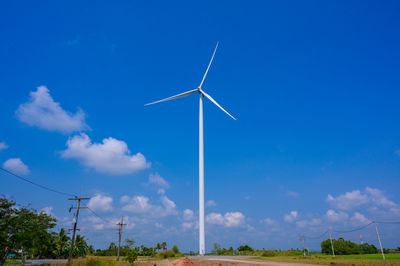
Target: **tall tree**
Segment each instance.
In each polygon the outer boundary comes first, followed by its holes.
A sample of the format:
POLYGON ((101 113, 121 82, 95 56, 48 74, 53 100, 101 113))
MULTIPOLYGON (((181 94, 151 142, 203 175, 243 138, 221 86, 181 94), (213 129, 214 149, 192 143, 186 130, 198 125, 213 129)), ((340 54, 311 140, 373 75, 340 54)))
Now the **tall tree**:
POLYGON ((48 249, 48 245, 53 235, 48 231, 55 226, 56 219, 42 212, 38 212, 31 208, 19 206, 17 209, 15 201, 9 200, 6 198, 0 198, 0 265, 4 265, 7 256, 12 252, 18 250, 22 250, 23 254, 23 258, 26 252, 35 253, 39 251, 45 253, 50 251, 42 249, 48 249))

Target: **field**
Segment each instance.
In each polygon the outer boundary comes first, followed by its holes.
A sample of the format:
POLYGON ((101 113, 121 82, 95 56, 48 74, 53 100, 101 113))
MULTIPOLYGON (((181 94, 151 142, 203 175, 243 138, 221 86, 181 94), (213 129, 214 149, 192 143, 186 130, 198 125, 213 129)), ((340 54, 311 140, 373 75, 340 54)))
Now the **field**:
MULTIPOLYGON (((234 257, 214 256, 210 257, 206 256, 202 259, 198 259, 194 257, 192 261, 197 265, 227 265, 231 266, 248 265, 267 265, 268 262, 279 263, 301 264, 312 265, 353 265, 357 266, 366 265, 383 265, 387 266, 392 265, 400 265, 400 253, 392 254, 385 254, 386 258, 386 262, 382 260, 381 254, 353 255, 339 255, 334 258, 329 255, 324 255, 319 253, 306 257, 300 256, 286 256, 264 257, 234 257)), ((90 256, 86 258, 75 259, 71 265, 76 266, 83 266, 87 265, 96 266, 117 266, 130 265, 121 258, 121 261, 117 262, 116 257, 110 256, 90 256)), ((144 257, 139 257, 134 265, 147 266, 151 266, 155 265, 162 266, 181 266, 179 263, 180 258, 160 259, 144 257)), ((54 263, 53 266, 67 265, 65 263, 54 263)), ((8 264, 12 264, 12 262, 8 260, 8 264)))
POLYGON ((382 254, 349 255, 339 255, 334 258, 330 255, 326 255, 317 253, 319 254, 313 254, 310 256, 305 257, 299 256, 288 256, 266 257, 261 257, 251 258, 251 260, 262 261, 281 262, 294 263, 305 264, 328 265, 400 265, 400 253, 390 254, 385 254, 386 261, 382 261, 382 254))

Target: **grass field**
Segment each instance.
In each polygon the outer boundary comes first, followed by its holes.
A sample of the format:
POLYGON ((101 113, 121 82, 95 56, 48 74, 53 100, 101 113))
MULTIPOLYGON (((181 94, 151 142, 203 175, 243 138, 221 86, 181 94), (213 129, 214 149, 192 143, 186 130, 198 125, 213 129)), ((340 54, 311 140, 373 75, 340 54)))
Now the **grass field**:
POLYGON ((260 257, 254 258, 251 260, 264 261, 279 262, 283 262, 305 264, 328 265, 354 265, 358 266, 365 265, 400 265, 400 254, 398 253, 396 254, 385 254, 386 260, 387 261, 383 261, 381 254, 350 255, 339 255, 334 258, 330 255, 318 254, 313 254, 310 256, 303 257, 301 256, 287 256, 265 257, 260 257))
MULTIPOLYGON (((382 260, 382 256, 379 252, 379 254, 369 254, 351 255, 336 255, 337 258, 357 259, 378 259, 382 260)), ((393 259, 400 259, 400 253, 391 253, 389 254, 385 254, 385 258, 390 260, 393 259)), ((314 255, 312 256, 323 258, 330 258, 333 256, 329 255, 319 254, 318 255, 314 255)))

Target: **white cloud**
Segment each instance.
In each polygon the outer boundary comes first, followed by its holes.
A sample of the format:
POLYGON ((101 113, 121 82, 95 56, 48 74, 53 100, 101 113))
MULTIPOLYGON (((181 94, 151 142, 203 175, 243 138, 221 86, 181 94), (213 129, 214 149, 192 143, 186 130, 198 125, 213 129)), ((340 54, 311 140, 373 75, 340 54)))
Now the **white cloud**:
POLYGON ((63 133, 69 133, 90 129, 85 122, 85 114, 82 110, 78 110, 75 114, 70 113, 64 110, 59 103, 54 101, 49 92, 48 88, 44 86, 39 86, 36 91, 30 92, 30 98, 28 102, 20 105, 16 112, 16 114, 19 120, 31 126, 36 126, 42 129, 53 131, 59 131, 63 133))
POLYGON ((224 223, 226 227, 237 227, 245 224, 245 216, 240 212, 229 212, 225 214, 224 217, 225 222, 224 223))
POLYGON ((194 220, 195 218, 194 212, 193 211, 189 209, 185 209, 183 213, 183 220, 188 221, 194 220))
POLYGON ((106 196, 99 194, 97 194, 89 200, 88 207, 94 211, 104 212, 108 212, 113 210, 112 204, 113 200, 113 198, 108 196, 106 196))
POLYGON ((299 220, 301 221, 297 221, 296 224, 298 227, 303 228, 307 226, 308 225, 308 221, 306 220, 299 220))
POLYGON ((3 163, 3 168, 16 174, 25 175, 29 174, 30 172, 29 168, 22 162, 20 158, 11 158, 9 159, 3 163))
POLYGON ((4 142, 0 142, 0 150, 7 149, 8 147, 8 145, 4 142))
POLYGON ((262 221, 266 224, 269 225, 274 225, 275 223, 276 222, 272 219, 270 218, 266 218, 262 221))
POLYGON ((286 196, 295 198, 299 197, 299 193, 297 192, 291 191, 287 191, 286 194, 286 196))
POLYGON ((52 206, 49 206, 45 207, 39 212, 44 213, 50 216, 54 216, 52 213, 53 208, 52 206))
POLYGON ((206 203, 207 208, 208 207, 215 206, 217 205, 215 201, 213 200, 208 200, 206 203))
POLYGON ((195 224, 192 222, 183 222, 182 224, 182 228, 185 230, 191 229, 194 228, 195 224))
POLYGON ((351 192, 346 192, 346 193, 335 198, 333 196, 329 195, 327 197, 326 201, 330 204, 337 209, 342 210, 350 210, 357 207, 367 203, 369 200, 367 196, 367 195, 361 193, 360 190, 354 190, 351 192))
POLYGON ((288 214, 284 215, 284 221, 291 223, 295 221, 297 219, 298 213, 297 211, 292 211, 288 214))
POLYGON ((71 158, 76 159, 86 166, 94 169, 99 172, 117 175, 127 174, 150 167, 150 163, 146 162, 146 159, 143 154, 139 153, 135 155, 131 155, 126 143, 123 141, 118 140, 111 137, 103 139, 102 143, 92 143, 90 138, 86 134, 82 133, 69 139, 66 144, 68 148, 62 152, 62 158, 71 158))
POLYGON ((144 196, 134 196, 130 200, 128 196, 123 196, 120 200, 124 203, 129 203, 123 207, 123 210, 132 212, 133 213, 145 213, 150 211, 153 207, 149 202, 149 198, 144 196))
POLYGON ((370 207, 377 207, 377 206, 381 207, 392 208, 397 206, 397 204, 387 198, 383 191, 374 188, 366 187, 362 193, 360 190, 354 190, 351 192, 347 192, 344 194, 340 195, 336 198, 330 195, 329 194, 326 200, 330 205, 339 210, 347 211, 364 205, 368 205, 370 207))
POLYGON ((389 200, 384 193, 384 192, 378 189, 370 188, 371 187, 366 187, 365 192, 370 195, 370 200, 373 204, 377 206, 388 207, 395 207, 398 205, 392 201, 389 200))
POLYGON ((325 215, 325 219, 330 222, 343 222, 347 220, 348 218, 348 214, 344 212, 338 211, 340 212, 333 211, 335 210, 329 209, 325 215))
POLYGON ((153 174, 150 174, 149 177, 149 184, 154 184, 159 186, 165 189, 168 189, 170 186, 168 182, 164 179, 157 173, 153 174))
POLYGON ((157 218, 172 215, 177 215, 176 204, 166 196, 163 195, 160 199, 162 205, 155 205, 150 203, 150 198, 143 196, 135 196, 131 198, 128 196, 122 196, 120 202, 126 204, 122 209, 133 213, 138 214, 144 215, 150 218, 157 218))
POLYGON ((206 222, 210 224, 221 225, 225 227, 237 227, 245 225, 245 216, 240 212, 228 212, 224 215, 217 213, 211 213, 206 216, 206 222))
MULTIPOLYGON (((84 222, 89 222, 89 226, 87 226, 91 229, 100 230, 118 228, 117 224, 121 222, 121 218, 113 218, 105 220, 99 218, 99 217, 94 216, 90 216, 88 217, 83 219, 84 222)), ((127 224, 124 227, 125 230, 130 230, 136 226, 136 225, 128 216, 124 216, 123 224, 127 224)))
POLYGON ((356 212, 351 218, 350 220, 353 225, 357 226, 361 225, 365 225, 370 222, 372 222, 368 219, 362 214, 358 212, 356 212))

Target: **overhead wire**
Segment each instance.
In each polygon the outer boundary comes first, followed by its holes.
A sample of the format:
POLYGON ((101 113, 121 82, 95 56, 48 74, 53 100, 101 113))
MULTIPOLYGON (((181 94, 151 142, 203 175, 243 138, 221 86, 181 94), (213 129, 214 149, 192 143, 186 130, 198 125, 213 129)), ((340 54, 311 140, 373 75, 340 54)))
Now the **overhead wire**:
POLYGON ((77 197, 77 196, 73 194, 67 193, 53 189, 49 187, 39 184, 21 176, 12 172, 1 167, 0 166, 0 170, 1 170, 21 180, 29 183, 33 185, 43 189, 46 190, 62 195, 68 196, 77 197))
POLYGON ((115 225, 115 223, 111 222, 112 221, 106 219, 99 215, 87 206, 85 206, 91 213, 103 221, 107 223, 109 223, 115 225))
POLYGON ((348 233, 358 231, 363 229, 369 226, 375 222, 373 221, 361 227, 350 230, 342 231, 338 230, 334 230, 331 232, 342 233, 348 233))
POLYGON ((325 232, 318 236, 314 237, 312 237, 304 235, 303 236, 308 239, 317 239, 321 238, 330 231, 328 230, 325 231, 325 232))

